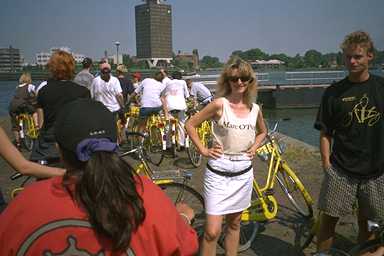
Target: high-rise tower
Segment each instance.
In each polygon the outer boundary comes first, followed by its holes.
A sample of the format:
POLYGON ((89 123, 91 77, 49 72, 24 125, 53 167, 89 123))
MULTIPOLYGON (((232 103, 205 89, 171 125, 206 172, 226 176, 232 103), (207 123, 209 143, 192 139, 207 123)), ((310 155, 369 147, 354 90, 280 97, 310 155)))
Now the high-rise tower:
POLYGON ((136 35, 136 42, 137 58, 145 60, 152 66, 156 66, 159 61, 163 61, 170 62, 172 59, 172 17, 171 6, 165 3, 161 0, 144 0, 145 3, 135 7, 136 35))

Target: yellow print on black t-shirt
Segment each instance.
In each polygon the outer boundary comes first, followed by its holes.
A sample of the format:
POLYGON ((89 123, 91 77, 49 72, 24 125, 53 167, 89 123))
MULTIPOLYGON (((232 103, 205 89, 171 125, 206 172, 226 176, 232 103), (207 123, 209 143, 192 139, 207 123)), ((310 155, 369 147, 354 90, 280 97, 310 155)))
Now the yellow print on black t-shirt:
POLYGON ((362 98, 359 101, 348 114, 348 115, 344 124, 347 127, 351 125, 355 118, 357 122, 361 124, 367 124, 368 126, 372 126, 377 123, 380 119, 381 115, 382 114, 376 110, 378 109, 374 106, 368 106, 369 102, 369 99, 365 93, 362 98))

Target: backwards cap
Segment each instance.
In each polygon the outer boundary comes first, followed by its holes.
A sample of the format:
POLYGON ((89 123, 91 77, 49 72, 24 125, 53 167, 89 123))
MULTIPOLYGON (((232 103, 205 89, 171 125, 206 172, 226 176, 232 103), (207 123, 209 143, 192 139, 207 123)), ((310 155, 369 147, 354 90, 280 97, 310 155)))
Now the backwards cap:
POLYGON ((56 140, 60 146, 70 151, 75 153, 80 161, 87 161, 90 156, 84 157, 83 152, 78 153, 81 151, 88 150, 87 154, 91 154, 96 151, 103 151, 114 152, 118 148, 116 143, 117 139, 115 119, 112 113, 100 102, 89 99, 78 99, 64 105, 64 106, 59 113, 54 126, 55 132, 56 140))

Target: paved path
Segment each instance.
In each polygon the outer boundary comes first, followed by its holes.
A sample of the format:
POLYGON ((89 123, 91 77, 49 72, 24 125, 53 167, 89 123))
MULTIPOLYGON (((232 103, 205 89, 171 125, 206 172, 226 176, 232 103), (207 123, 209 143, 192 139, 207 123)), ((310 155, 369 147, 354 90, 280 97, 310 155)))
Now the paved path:
MULTIPOLYGON (((279 212, 275 219, 263 224, 261 230, 250 249, 240 255, 248 256, 255 255, 277 256, 284 255, 288 256, 301 255, 310 255, 314 250, 313 244, 303 252, 295 248, 295 241, 300 235, 300 227, 302 227, 303 219, 296 212, 277 185, 275 195, 279 204, 279 212)), ((320 165, 320 157, 318 152, 313 148, 295 140, 287 138, 286 142, 288 146, 285 156, 289 164, 296 172, 316 202, 318 197, 320 185, 322 177, 322 171, 320 165)), ((182 168, 194 171, 193 185, 197 190, 201 190, 203 167, 195 168, 191 165, 185 152, 178 153, 178 158, 166 158, 159 168, 164 169, 169 169, 182 168)), ((352 244, 354 234, 356 234, 355 227, 347 217, 338 227, 338 237, 336 245, 340 248, 349 248, 352 244)), ((19 182, 13 182, 8 179, 13 171, 4 160, 0 159, 0 186, 7 199, 9 199, 9 193, 19 182)), ((260 184, 266 175, 266 163, 256 159, 254 164, 255 168, 255 174, 260 184)), ((9 133, 9 124, 8 120, 0 119, 0 125, 9 133)), ((28 153, 24 152, 25 156, 28 153)))

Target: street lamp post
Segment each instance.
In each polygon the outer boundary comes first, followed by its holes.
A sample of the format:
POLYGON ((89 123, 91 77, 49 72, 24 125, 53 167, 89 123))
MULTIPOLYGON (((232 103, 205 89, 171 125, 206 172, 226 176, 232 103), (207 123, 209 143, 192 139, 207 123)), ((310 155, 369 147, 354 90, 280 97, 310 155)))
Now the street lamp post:
POLYGON ((116 63, 118 66, 119 62, 119 48, 120 42, 117 41, 115 42, 117 55, 116 56, 116 63))

